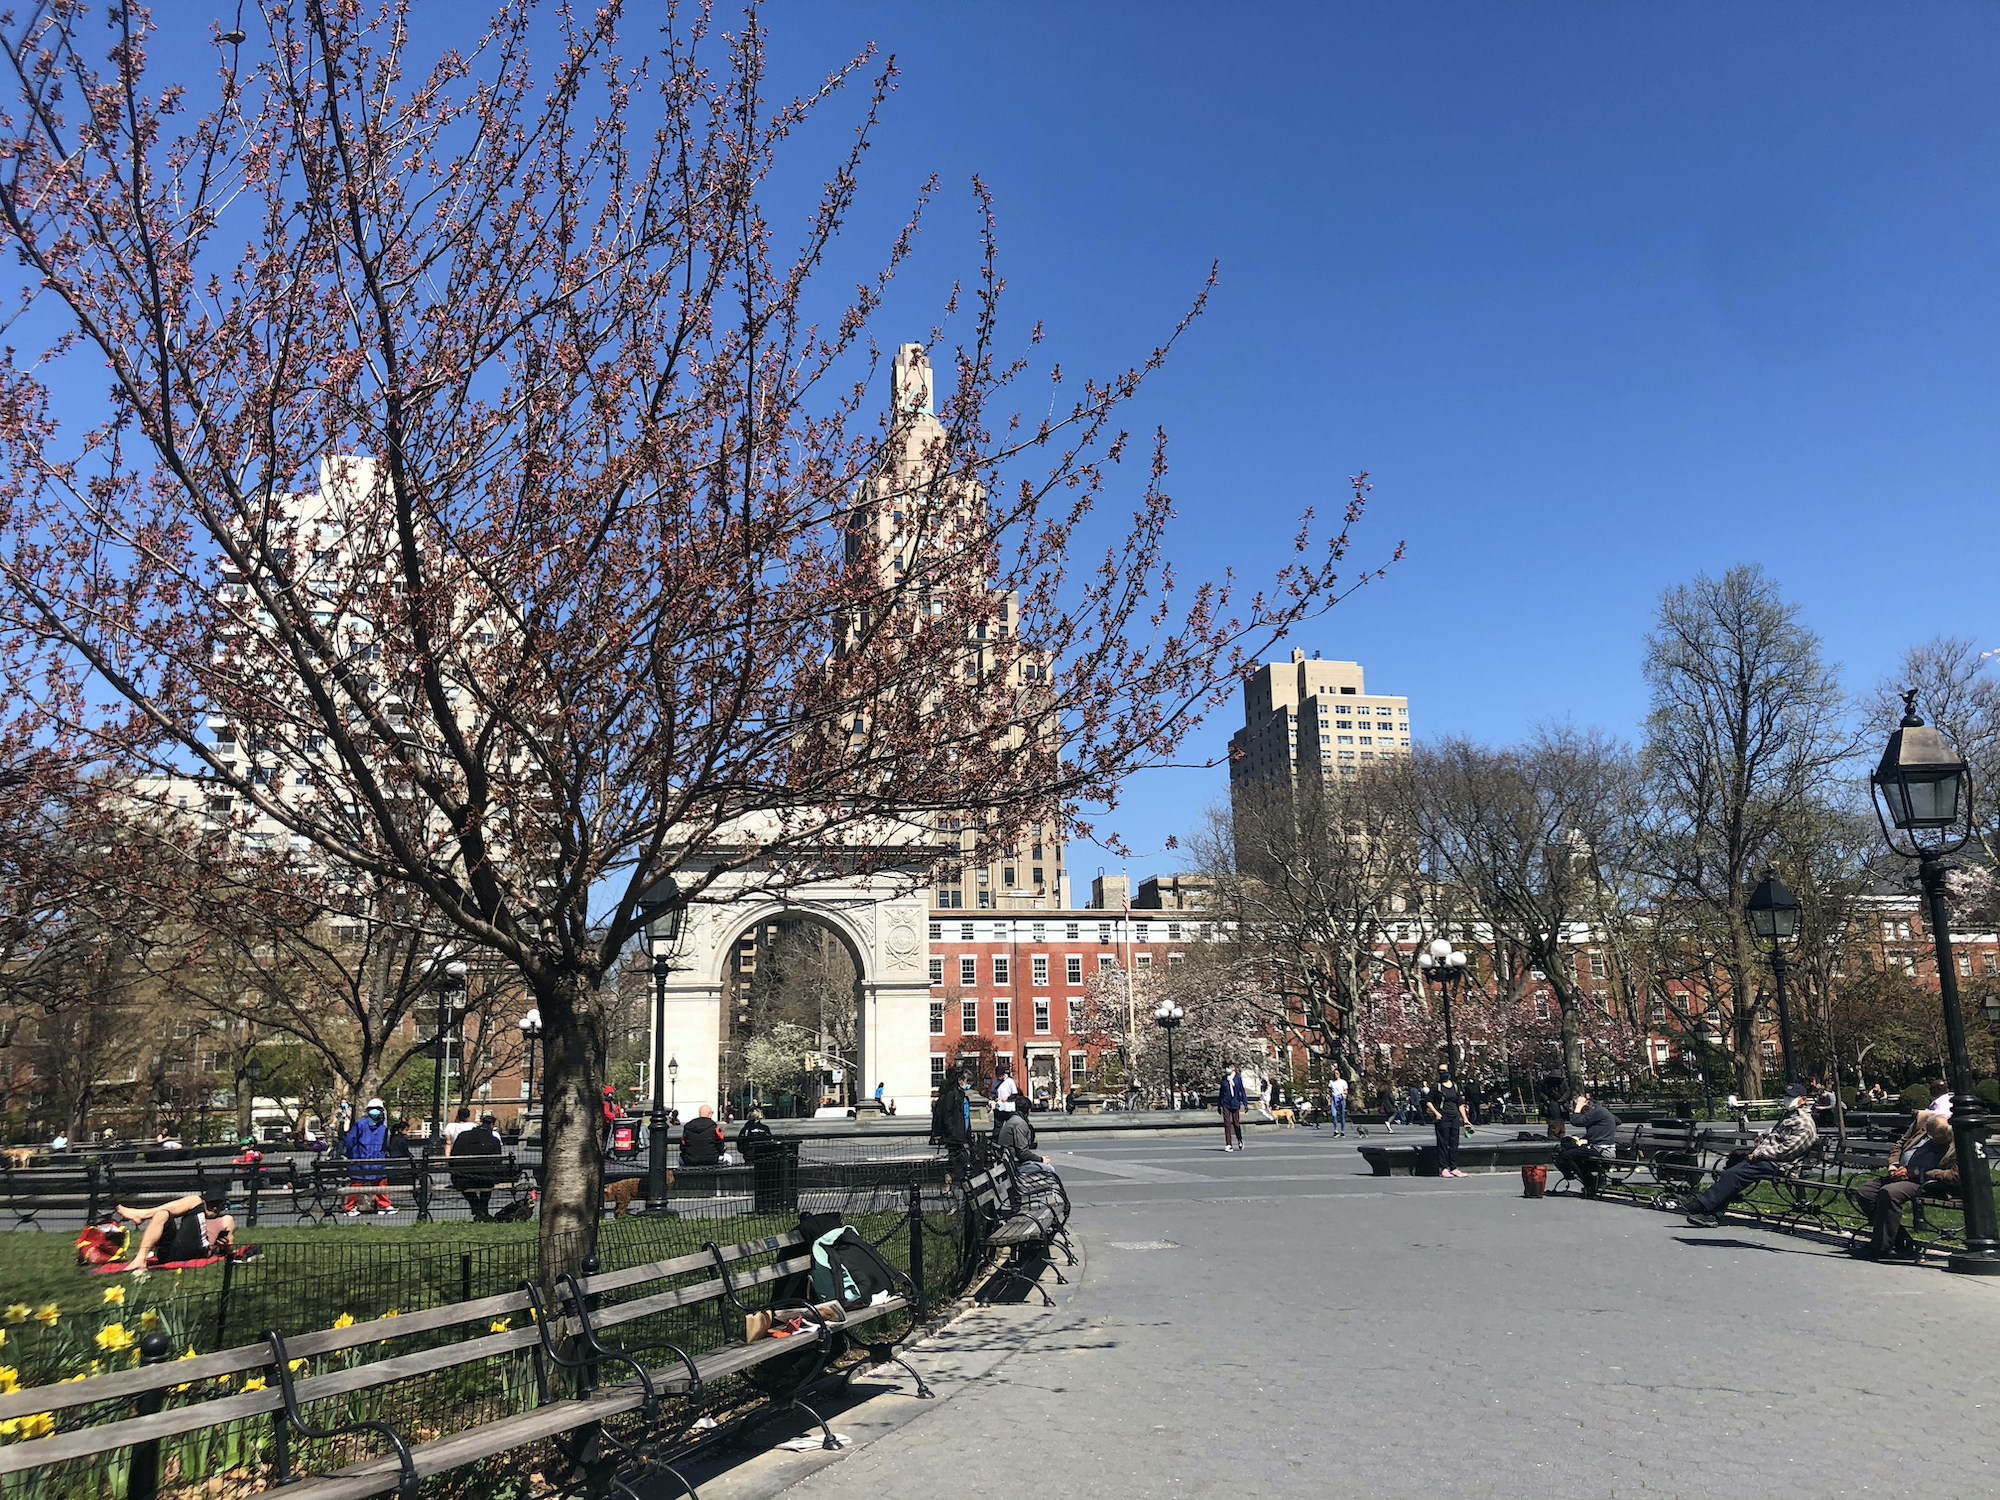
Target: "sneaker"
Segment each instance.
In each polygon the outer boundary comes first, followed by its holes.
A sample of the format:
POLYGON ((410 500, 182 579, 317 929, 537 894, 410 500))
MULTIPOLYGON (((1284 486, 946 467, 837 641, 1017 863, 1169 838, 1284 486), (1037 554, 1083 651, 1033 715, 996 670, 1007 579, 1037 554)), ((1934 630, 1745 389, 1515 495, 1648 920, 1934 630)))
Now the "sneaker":
POLYGON ((345 1217, 352 1219, 360 1217, 360 1212, 358 1208, 350 1208, 345 1211, 345 1217))
POLYGON ((1697 1210, 1686 1213, 1685 1222, 1690 1226, 1702 1228, 1712 1228, 1719 1227, 1721 1221, 1718 1215, 1697 1210))

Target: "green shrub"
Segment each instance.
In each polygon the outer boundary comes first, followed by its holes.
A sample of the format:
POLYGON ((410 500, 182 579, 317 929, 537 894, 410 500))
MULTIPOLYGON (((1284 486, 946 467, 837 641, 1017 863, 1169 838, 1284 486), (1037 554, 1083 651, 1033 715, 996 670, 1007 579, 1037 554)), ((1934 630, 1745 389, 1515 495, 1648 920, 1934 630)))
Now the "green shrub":
POLYGON ((1927 1084, 1917 1083, 1904 1088, 1897 1096, 1897 1102, 1900 1108, 1908 1110, 1919 1110, 1928 1106, 1934 1096, 1927 1084))

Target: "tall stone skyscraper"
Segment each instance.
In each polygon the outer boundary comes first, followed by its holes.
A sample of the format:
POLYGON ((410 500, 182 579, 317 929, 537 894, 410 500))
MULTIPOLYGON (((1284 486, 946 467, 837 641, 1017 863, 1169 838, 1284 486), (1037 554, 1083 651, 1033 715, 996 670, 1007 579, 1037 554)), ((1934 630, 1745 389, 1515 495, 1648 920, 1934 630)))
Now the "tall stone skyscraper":
POLYGON ((1244 684, 1244 725, 1230 740, 1231 803, 1238 807, 1315 788, 1388 761, 1409 757, 1412 734, 1407 697, 1368 692, 1360 663, 1307 658, 1303 650, 1293 650, 1290 661, 1264 665, 1244 684))
MULTIPOLYGON (((922 344, 900 345, 892 363, 889 431, 882 460, 866 482, 850 533, 850 552, 874 557, 885 590, 918 573, 923 558, 976 550, 960 544, 959 529, 984 523, 985 492, 976 482, 948 474, 947 432, 935 413, 934 373, 922 344)), ((1061 825, 1051 819, 1028 827, 1008 845, 980 849, 980 814, 971 810, 933 815, 941 844, 957 846, 964 852, 941 867, 932 894, 933 907, 1000 910, 1053 909, 1069 904, 1061 825)), ((962 649, 967 677, 977 676, 991 692, 1012 694, 1048 685, 1047 657, 1019 643, 1019 600, 1012 591, 989 589, 984 575, 957 580, 961 588, 985 589, 986 619, 969 627, 962 649)))

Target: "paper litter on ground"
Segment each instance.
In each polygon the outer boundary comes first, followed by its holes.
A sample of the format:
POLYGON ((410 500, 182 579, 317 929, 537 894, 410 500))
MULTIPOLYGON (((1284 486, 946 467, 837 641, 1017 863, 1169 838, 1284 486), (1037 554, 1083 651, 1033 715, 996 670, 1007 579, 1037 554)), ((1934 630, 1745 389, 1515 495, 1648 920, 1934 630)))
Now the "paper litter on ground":
MULTIPOLYGON (((804 1452, 823 1450, 824 1440, 821 1434, 808 1434, 777 1445, 783 1449, 795 1452, 804 1452)), ((836 1446, 843 1448, 851 1444, 851 1440, 847 1435, 835 1433, 834 1438, 836 1446)))

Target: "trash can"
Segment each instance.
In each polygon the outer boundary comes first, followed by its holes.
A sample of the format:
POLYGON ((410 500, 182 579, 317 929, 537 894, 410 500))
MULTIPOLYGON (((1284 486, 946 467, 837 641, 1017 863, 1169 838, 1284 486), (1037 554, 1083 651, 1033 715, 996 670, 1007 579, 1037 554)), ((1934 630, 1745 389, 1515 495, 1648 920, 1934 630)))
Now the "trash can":
POLYGON ((798 1142, 790 1140, 773 1139, 751 1142, 746 1147, 752 1179, 755 1213, 788 1213, 796 1210, 798 1203, 798 1142))
POLYGON ((610 1133, 609 1156, 623 1160, 630 1159, 637 1154, 641 1121, 635 1118, 625 1117, 613 1122, 610 1133))

